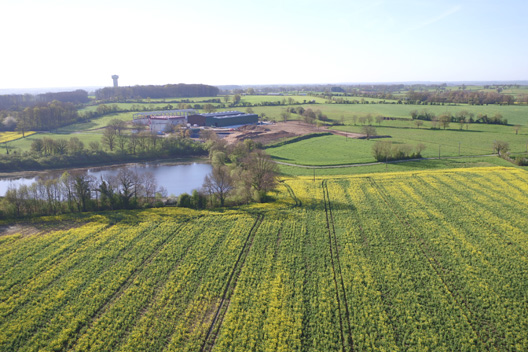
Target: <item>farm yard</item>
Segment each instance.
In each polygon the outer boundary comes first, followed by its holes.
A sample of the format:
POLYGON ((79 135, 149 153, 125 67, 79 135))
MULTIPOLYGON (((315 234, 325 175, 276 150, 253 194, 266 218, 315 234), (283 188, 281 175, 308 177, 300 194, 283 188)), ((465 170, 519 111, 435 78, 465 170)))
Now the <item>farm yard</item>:
POLYGON ((528 173, 518 168, 490 167, 339 176, 283 178, 275 203, 251 205, 224 211, 199 211, 177 208, 150 209, 142 211, 87 213, 78 219, 64 215, 30 223, 33 230, 20 233, 4 228, 0 240, 0 350, 115 351, 218 351, 245 350, 273 351, 411 350, 460 351, 483 350, 528 350, 527 273, 528 221, 524 215, 528 202, 528 173))

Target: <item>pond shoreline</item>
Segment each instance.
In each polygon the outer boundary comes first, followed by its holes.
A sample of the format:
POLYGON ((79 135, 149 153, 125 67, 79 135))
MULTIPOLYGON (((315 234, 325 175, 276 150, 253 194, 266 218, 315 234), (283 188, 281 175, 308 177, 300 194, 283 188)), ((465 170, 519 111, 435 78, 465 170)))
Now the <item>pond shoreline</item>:
POLYGON ((189 158, 165 158, 149 160, 117 163, 104 163, 92 165, 88 165, 83 167, 65 168, 53 168, 38 170, 15 171, 9 172, 0 172, 0 179, 32 178, 52 172, 64 172, 66 171, 71 172, 92 170, 96 171, 99 169, 113 167, 131 166, 141 164, 148 164, 155 163, 161 165, 182 165, 196 163, 200 163, 209 164, 210 162, 207 157, 191 157, 189 158))

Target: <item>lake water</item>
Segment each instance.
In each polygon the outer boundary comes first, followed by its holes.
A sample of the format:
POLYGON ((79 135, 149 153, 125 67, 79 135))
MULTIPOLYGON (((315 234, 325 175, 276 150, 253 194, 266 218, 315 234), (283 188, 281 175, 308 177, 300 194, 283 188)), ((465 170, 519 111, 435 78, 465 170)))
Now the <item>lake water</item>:
MULTIPOLYGON (((87 169, 87 174, 93 176, 99 179, 101 175, 104 177, 117 174, 121 168, 129 168, 139 173, 144 173, 149 172, 153 174, 159 187, 164 187, 167 191, 167 195, 179 195, 183 193, 191 193, 192 190, 201 188, 206 175, 211 172, 212 168, 210 164, 199 163, 179 164, 153 163, 136 163, 138 164, 102 167, 87 169)), ((4 196, 7 190, 10 185, 17 186, 24 184, 30 185, 41 177, 46 178, 51 177, 58 178, 65 170, 60 171, 50 171, 41 176, 26 178, 0 178, 0 196, 4 196)))

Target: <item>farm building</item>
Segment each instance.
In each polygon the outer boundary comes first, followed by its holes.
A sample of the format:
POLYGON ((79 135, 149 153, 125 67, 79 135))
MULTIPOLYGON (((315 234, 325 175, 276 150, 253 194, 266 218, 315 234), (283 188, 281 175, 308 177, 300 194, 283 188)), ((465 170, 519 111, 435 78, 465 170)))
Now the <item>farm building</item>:
POLYGON ((225 112, 218 112, 212 113, 196 114, 188 116, 188 121, 191 125, 204 126, 221 127, 241 125, 256 124, 258 123, 258 114, 249 114, 238 111, 227 111, 225 112))
POLYGON ((155 133, 160 132, 167 131, 173 127, 171 126, 182 125, 187 125, 187 120, 188 114, 195 111, 192 109, 183 109, 181 110, 176 110, 154 111, 135 113, 133 116, 133 122, 135 123, 147 125, 150 127, 151 132, 155 133))

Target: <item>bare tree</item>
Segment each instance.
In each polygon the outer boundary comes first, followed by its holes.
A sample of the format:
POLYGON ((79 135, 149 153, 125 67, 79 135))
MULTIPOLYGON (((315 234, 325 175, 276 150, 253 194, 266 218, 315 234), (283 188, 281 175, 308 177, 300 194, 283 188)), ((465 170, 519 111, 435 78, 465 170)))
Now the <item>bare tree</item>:
POLYGON ((107 146, 110 151, 114 151, 113 150, 115 146, 117 136, 117 132, 115 128, 111 126, 107 126, 104 131, 103 134, 102 139, 102 143, 106 146, 107 146))
POLYGON ((521 128, 521 125, 514 125, 514 130, 516 135, 517 135, 521 128))
POLYGON ((279 171, 277 164, 272 161, 270 156, 261 150, 255 150, 246 157, 242 163, 242 167, 245 172, 245 182, 249 184, 256 192, 257 200, 261 201, 265 198, 265 194, 276 187, 277 183, 276 179, 279 171))
POLYGON ((497 153, 499 157, 505 154, 509 151, 509 143, 504 141, 495 140, 493 144, 493 150, 497 153))
POLYGON ((203 188, 208 194, 216 196, 220 202, 220 206, 224 206, 225 200, 228 195, 234 188, 234 183, 232 178, 228 167, 224 165, 216 165, 210 174, 206 176, 204 181, 203 188))

